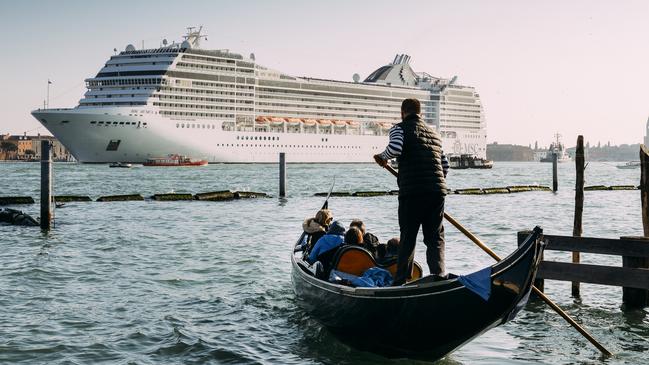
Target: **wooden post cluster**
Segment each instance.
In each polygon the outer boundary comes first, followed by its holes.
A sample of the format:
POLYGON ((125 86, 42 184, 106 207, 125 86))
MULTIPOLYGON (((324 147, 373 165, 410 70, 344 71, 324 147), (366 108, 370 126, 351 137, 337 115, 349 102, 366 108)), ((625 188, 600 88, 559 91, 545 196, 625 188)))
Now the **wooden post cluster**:
POLYGON ((558 189, 558 154, 555 152, 553 152, 552 157, 552 161, 553 167, 552 165, 553 171, 553 192, 556 192, 558 189))
POLYGON ((284 152, 279 153, 279 196, 281 197, 285 197, 286 195, 286 157, 284 152))
POLYGON ((51 195, 52 181, 52 169, 51 146, 51 142, 48 140, 41 140, 41 186, 40 209, 40 227, 44 230, 49 230, 51 227, 52 212, 51 207, 52 193, 51 195))
MULTIPOLYGON (((577 141, 575 157, 576 173, 575 198, 575 208, 573 230, 573 236, 577 237, 581 237, 582 233, 582 219, 584 199, 584 174, 585 162, 584 149, 583 136, 579 135, 577 141)), ((580 296, 580 287, 579 282, 572 282, 572 294, 575 298, 580 296)), ((580 263, 580 252, 576 251, 572 251, 572 263, 580 263)))

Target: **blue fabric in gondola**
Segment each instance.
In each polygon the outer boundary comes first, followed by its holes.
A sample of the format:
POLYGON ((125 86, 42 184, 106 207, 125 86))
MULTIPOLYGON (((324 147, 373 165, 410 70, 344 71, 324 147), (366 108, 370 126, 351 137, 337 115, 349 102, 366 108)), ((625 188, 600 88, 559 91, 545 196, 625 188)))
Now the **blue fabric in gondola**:
POLYGON ((329 281, 339 283, 348 283, 355 287, 384 287, 392 285, 393 279, 389 271, 376 267, 372 267, 364 272, 362 276, 357 276, 336 270, 332 270, 330 274, 329 281))
POLYGON ((486 301, 489 299, 491 291, 491 266, 481 270, 467 275, 462 275, 457 278, 463 285, 486 301))

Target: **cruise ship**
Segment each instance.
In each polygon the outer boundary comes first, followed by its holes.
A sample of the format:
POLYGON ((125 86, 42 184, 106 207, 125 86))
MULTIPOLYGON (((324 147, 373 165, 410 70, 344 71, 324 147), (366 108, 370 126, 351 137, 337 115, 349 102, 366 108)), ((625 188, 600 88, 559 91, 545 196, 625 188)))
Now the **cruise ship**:
POLYGON ((199 44, 206 38, 201 28, 189 28, 182 41, 169 44, 165 39, 159 48, 139 49, 130 44, 121 52, 110 57, 96 75, 85 80, 87 90, 76 107, 63 109, 40 109, 32 111, 32 115, 70 150, 78 161, 88 163, 126 162, 140 163, 152 158, 181 155, 216 163, 262 163, 277 162, 279 152, 285 152, 287 162, 319 163, 324 162, 373 162, 372 155, 381 152, 387 144, 389 127, 400 121, 400 105, 404 98, 418 98, 422 104, 422 118, 441 133, 445 153, 451 156, 468 154, 486 159, 486 123, 479 95, 473 87, 457 84, 457 77, 439 78, 424 72, 414 72, 410 65, 410 55, 398 54, 392 62, 377 69, 362 81, 357 73, 350 82, 293 76, 256 63, 254 53, 247 57, 225 50, 203 50, 199 44))

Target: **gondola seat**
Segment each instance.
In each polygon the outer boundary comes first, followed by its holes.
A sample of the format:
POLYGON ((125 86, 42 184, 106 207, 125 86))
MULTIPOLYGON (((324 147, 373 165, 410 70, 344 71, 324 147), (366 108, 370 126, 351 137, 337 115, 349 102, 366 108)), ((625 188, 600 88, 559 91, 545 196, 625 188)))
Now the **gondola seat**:
MULTIPOLYGON (((338 249, 334 257, 331 268, 335 270, 350 274, 357 276, 361 276, 367 269, 374 267, 380 267, 389 271, 394 278, 397 268, 396 258, 394 261, 387 262, 383 265, 377 263, 371 253, 366 249, 362 247, 353 245, 345 245, 338 249)), ((410 281, 420 279, 423 275, 423 269, 417 262, 413 262, 413 268, 410 281)))

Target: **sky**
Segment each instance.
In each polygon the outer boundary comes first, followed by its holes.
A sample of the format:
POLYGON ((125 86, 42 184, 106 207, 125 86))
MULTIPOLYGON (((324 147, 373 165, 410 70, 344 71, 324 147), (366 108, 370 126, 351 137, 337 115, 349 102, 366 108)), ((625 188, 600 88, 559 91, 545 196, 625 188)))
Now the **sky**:
POLYGON ((29 113, 42 105, 47 93, 47 79, 51 80, 50 107, 75 107, 85 91, 84 79, 94 76, 117 48, 120 52, 128 43, 149 48, 159 46, 163 38, 180 41, 188 26, 203 25, 208 38, 201 46, 208 49, 226 49, 246 55, 254 53, 259 64, 293 75, 351 81, 355 72, 364 78, 375 69, 391 62, 397 53, 410 54, 413 69, 446 78, 458 75, 458 83, 475 87, 481 96, 486 117, 488 142, 548 145, 559 132, 568 146, 574 145, 579 133, 592 143, 630 144, 642 142, 649 114, 649 1, 503 1, 431 1, 332 0, 320 1, 191 1, 16 1, 0 0, 0 34, 4 35, 0 62, 0 133, 23 134, 48 133, 29 113))

